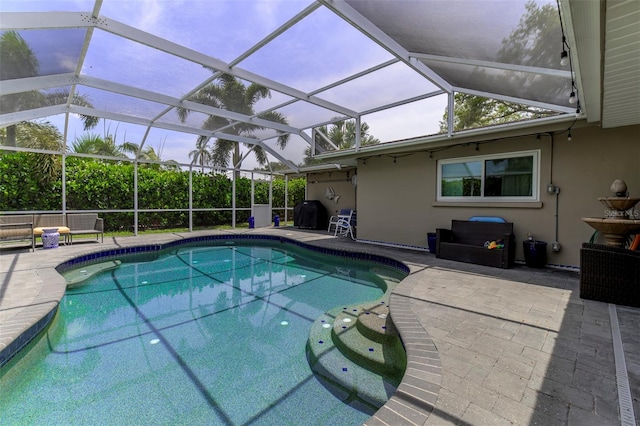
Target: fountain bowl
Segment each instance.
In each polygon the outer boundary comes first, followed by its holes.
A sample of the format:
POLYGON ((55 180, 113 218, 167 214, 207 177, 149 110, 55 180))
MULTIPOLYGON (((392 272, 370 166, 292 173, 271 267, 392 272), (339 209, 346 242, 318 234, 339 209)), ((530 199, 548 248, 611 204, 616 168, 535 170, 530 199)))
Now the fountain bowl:
POLYGON ((623 244, 627 234, 640 232, 640 220, 632 219, 610 218, 582 218, 580 219, 605 236, 604 237, 608 245, 621 247, 623 244))
POLYGON ((618 197, 602 197, 597 199, 609 209, 619 211, 625 211, 630 209, 636 205, 640 200, 640 198, 618 197))

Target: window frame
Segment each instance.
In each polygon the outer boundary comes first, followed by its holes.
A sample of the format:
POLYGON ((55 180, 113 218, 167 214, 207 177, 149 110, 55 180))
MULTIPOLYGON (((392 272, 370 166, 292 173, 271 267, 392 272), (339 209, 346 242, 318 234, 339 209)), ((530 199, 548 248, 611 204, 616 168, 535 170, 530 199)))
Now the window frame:
POLYGON ((540 186, 540 150, 521 151, 473 156, 442 159, 438 160, 437 167, 437 196, 436 200, 439 202, 462 202, 466 203, 491 202, 503 203, 524 202, 538 202, 540 198, 539 190, 540 186), (531 196, 485 196, 485 183, 486 177, 485 162, 488 160, 493 160, 522 157, 528 157, 532 157, 531 196), (443 166, 449 164, 476 162, 481 162, 481 181, 480 196, 446 196, 442 195, 442 186, 443 166))

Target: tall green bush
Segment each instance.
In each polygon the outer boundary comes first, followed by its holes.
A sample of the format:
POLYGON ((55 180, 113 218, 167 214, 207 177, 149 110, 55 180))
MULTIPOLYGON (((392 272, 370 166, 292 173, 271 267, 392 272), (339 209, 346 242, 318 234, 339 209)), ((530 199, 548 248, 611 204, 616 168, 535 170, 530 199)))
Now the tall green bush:
MULTIPOLYGON (((79 157, 66 157, 66 210, 132 210, 134 206, 134 164, 124 161, 109 161, 79 157)), ((37 168, 33 167, 34 154, 21 152, 1 152, 0 157, 0 211, 62 210, 62 178, 47 182, 39 178, 37 168)), ((170 170, 140 165, 138 169, 138 208, 143 210, 166 209, 188 209, 189 197, 189 175, 188 171, 170 170)), ((192 179, 194 209, 230 209, 232 205, 232 180, 224 174, 193 172, 192 179)), ((178 212, 139 212, 138 222, 142 228, 188 227, 188 211, 178 212)), ((237 223, 246 222, 250 216, 251 198, 251 179, 241 177, 236 184, 236 207, 248 209, 237 213, 237 223)), ((194 216, 194 227, 202 227, 231 224, 231 211, 195 211, 194 216)), ((133 213, 121 212, 108 212, 103 214, 106 231, 131 230, 133 223, 133 213)), ((304 200, 306 182, 304 177, 288 181, 288 203, 290 207, 304 200)), ((277 177, 273 182, 273 200, 274 214, 284 214, 285 180, 277 177)), ((268 204, 269 182, 256 180, 254 184, 255 204, 268 204)))

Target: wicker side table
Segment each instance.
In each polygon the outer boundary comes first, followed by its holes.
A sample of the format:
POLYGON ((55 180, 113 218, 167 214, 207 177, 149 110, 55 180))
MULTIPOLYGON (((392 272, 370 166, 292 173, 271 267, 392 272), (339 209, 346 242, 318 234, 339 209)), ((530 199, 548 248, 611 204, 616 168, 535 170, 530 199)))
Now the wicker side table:
POLYGON ((635 251, 599 244, 584 243, 581 248, 580 263, 580 298, 636 307, 640 307, 640 251, 635 251))

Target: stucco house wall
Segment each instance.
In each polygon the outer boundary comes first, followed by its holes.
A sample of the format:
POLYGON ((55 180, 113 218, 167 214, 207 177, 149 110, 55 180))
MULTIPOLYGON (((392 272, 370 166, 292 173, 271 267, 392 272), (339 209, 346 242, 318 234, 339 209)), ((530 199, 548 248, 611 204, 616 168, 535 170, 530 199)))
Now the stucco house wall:
POLYGON ((328 216, 337 215, 341 209, 346 208, 356 209, 356 188, 352 183, 352 178, 356 173, 356 168, 348 168, 329 172, 311 173, 307 173, 307 199, 320 201, 327 210, 328 216), (326 188, 331 187, 336 196, 332 201, 326 197, 326 188))
MULTIPOLYGON (((609 188, 614 179, 621 179, 626 182, 631 196, 640 196, 640 125, 606 130, 594 125, 571 129, 572 140, 568 142, 566 133, 552 137, 547 134, 520 136, 471 143, 430 152, 426 150, 391 155, 385 154, 359 158, 357 170, 357 187, 353 188, 345 178, 344 186, 334 183, 335 192, 349 194, 349 189, 355 193, 355 201, 348 197, 339 201, 340 206, 358 206, 358 239, 375 242, 396 244, 427 248, 427 232, 435 232, 436 227, 449 228, 452 219, 465 220, 472 216, 499 216, 514 224, 517 243, 516 259, 524 260, 522 242, 530 232, 536 239, 548 242, 547 259, 548 264, 579 267, 579 251, 582 243, 590 240, 594 230, 582 221, 580 217, 603 217, 605 208, 597 199, 610 195, 609 188), (539 149, 539 201, 518 203, 465 203, 436 202, 438 160, 489 154, 498 154, 539 149), (561 189, 558 195, 547 193, 546 188, 551 182, 561 189), (561 246, 560 252, 553 252, 550 245, 556 240, 561 246), (556 233, 556 202, 557 206, 557 240, 556 233)), ((309 197, 320 196, 324 186, 312 183, 339 177, 334 172, 330 174, 315 174, 309 178, 309 197)))

